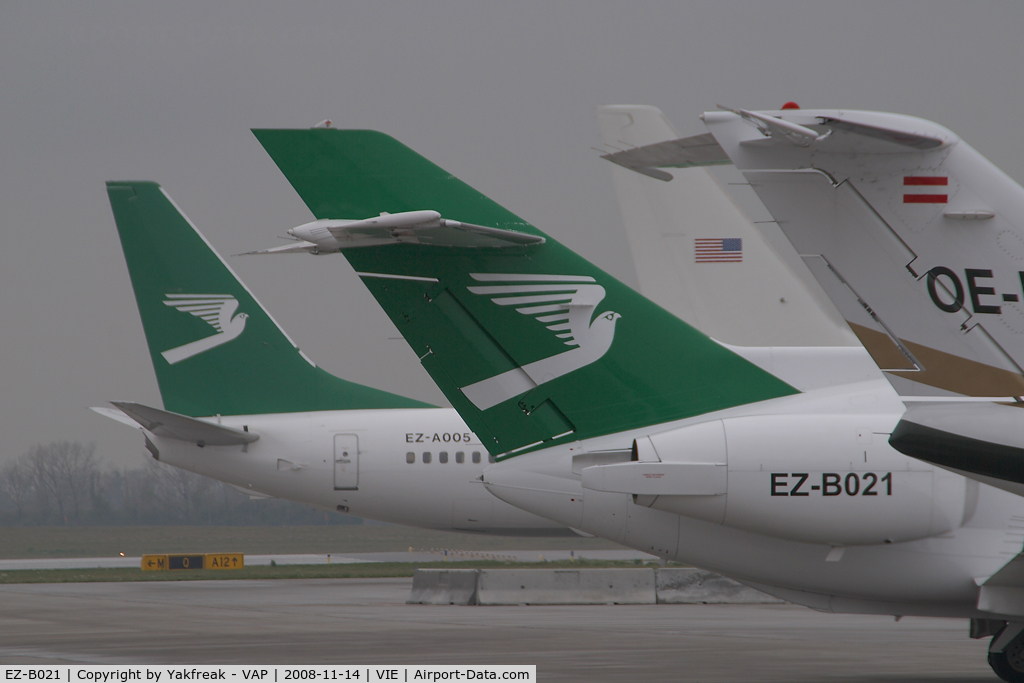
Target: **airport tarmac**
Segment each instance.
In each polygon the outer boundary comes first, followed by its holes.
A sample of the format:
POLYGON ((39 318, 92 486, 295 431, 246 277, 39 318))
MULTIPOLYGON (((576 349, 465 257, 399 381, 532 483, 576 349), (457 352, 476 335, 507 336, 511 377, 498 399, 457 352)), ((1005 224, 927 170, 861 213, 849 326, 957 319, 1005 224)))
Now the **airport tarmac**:
POLYGON ((536 664, 540 681, 857 681, 914 683, 926 681, 996 681, 985 661, 987 642, 968 639, 966 620, 906 618, 897 623, 892 617, 823 614, 792 605, 691 605, 474 607, 406 605, 412 579, 326 579, 304 580, 0 585, 0 664, 258 664, 536 664))

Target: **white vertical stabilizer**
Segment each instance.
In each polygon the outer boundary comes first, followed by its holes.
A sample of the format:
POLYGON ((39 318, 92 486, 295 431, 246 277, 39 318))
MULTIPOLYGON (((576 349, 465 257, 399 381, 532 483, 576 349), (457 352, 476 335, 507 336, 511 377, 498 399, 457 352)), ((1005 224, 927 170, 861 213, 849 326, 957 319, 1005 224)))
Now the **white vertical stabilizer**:
MULTIPOLYGON (((642 294, 718 341, 741 346, 860 346, 825 295, 808 287, 817 287, 810 275, 802 282, 705 168, 663 168, 675 178, 670 183, 609 163, 642 294)), ((612 152, 679 138, 676 131, 658 108, 648 106, 616 105, 597 108, 604 147, 612 152)), ((794 251, 791 261, 802 267, 794 251)))
POLYGON ((986 397, 1024 396, 1024 231, 1024 189, 950 131, 928 120, 885 113, 844 110, 810 110, 758 113, 762 117, 788 119, 788 124, 811 127, 820 137, 803 145, 765 130, 742 111, 706 112, 703 120, 720 146, 740 169, 850 325, 901 394, 986 397))

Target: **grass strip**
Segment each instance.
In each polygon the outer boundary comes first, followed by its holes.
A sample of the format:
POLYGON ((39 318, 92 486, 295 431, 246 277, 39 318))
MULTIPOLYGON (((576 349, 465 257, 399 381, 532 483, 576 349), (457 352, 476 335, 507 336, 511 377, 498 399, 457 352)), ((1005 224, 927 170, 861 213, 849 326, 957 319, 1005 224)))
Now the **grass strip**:
MULTIPOLYGON (((0 584, 173 581, 218 580, 319 579, 363 578, 389 578, 412 577, 416 568, 481 569, 499 568, 520 569, 613 568, 657 567, 658 563, 651 561, 630 560, 626 561, 580 560, 574 561, 560 561, 521 563, 517 562, 485 561, 432 562, 422 563, 369 563, 306 565, 270 565, 250 566, 235 570, 199 570, 143 571, 137 568, 48 569, 0 571, 0 584)), ((670 562, 668 566, 685 566, 670 562)))

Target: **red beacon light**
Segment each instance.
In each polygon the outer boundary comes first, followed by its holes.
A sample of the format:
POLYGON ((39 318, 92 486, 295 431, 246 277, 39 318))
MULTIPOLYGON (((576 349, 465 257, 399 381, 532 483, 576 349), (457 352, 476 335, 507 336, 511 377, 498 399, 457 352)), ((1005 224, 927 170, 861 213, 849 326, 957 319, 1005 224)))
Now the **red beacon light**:
POLYGON ((795 102, 789 101, 782 105, 781 110, 796 110, 800 109, 799 105, 795 102))

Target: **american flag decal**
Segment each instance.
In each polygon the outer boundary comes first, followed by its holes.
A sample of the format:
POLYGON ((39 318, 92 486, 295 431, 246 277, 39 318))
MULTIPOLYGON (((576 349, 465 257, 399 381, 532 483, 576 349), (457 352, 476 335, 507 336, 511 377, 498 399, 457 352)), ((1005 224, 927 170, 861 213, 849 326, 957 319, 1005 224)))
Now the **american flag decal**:
MULTIPOLYGON (((918 191, 903 194, 903 203, 908 204, 946 204, 949 196, 945 193, 940 194, 936 193, 922 193, 918 191)), ((905 176, 903 184, 906 187, 935 188, 948 186, 948 177, 922 176, 905 176)))
POLYGON ((695 263, 717 263, 742 262, 742 238, 696 238, 695 243, 695 263))

